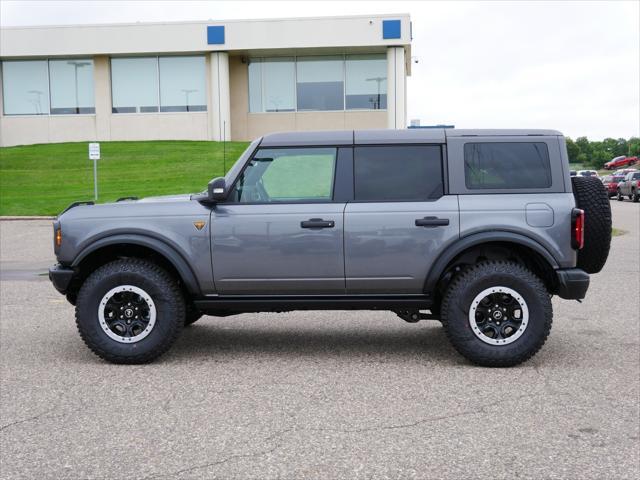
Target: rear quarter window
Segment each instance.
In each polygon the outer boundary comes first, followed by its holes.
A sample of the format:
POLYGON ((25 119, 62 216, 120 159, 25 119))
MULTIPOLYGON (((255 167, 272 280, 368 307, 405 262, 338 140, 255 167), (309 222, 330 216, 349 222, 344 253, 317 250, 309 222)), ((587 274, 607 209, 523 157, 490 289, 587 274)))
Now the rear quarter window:
POLYGON ((465 182, 467 189, 524 189, 549 188, 552 184, 551 168, 548 149, 545 142, 486 142, 484 143, 465 143, 464 148, 464 162, 465 182))

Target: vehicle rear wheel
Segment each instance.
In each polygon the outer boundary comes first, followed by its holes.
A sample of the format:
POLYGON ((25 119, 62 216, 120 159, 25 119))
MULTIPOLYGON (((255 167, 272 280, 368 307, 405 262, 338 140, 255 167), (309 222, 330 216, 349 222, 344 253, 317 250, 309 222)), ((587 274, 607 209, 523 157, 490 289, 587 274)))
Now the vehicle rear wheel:
POLYGON ((578 251, 577 267, 590 274, 597 273, 602 269, 607 260, 610 248, 612 227, 611 214, 611 208, 606 189, 600 180, 595 177, 572 177, 573 192, 577 207, 585 211, 584 240, 584 247, 578 251))
POLYGON ((185 318, 185 310, 184 299, 177 283, 167 272, 155 264, 144 260, 136 259, 125 259, 111 262, 99 268, 88 277, 80 289, 76 304, 76 323, 82 339, 95 354, 112 363, 133 364, 146 363, 158 357, 168 350, 175 341, 183 326, 185 318))
POLYGON ((542 281, 526 268, 516 263, 503 261, 484 261, 468 268, 456 277, 449 286, 443 299, 441 317, 448 337, 455 349, 466 358, 476 364, 489 367, 507 367, 517 365, 531 358, 544 344, 550 332, 553 316, 551 298, 542 281))

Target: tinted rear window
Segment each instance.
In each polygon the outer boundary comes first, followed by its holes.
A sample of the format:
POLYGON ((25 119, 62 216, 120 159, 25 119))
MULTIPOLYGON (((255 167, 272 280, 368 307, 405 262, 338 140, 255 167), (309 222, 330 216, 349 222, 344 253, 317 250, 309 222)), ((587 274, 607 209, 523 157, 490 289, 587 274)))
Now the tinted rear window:
POLYGON ((439 146, 429 145, 414 146, 410 145, 387 145, 377 146, 356 147, 354 153, 354 173, 355 201, 421 201, 440 198, 443 194, 443 178, 442 173, 441 150, 439 146))
POLYGON ((551 170, 547 145, 542 142, 505 142, 501 143, 468 143, 464 145, 465 168, 465 184, 468 189, 523 189, 550 188, 552 183, 551 170))

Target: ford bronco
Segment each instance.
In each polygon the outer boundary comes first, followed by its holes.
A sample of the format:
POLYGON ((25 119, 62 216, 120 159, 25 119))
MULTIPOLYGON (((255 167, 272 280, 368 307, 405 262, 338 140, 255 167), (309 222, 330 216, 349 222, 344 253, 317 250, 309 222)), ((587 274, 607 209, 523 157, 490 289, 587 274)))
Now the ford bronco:
POLYGON ((455 350, 476 364, 495 367, 516 365, 532 357, 545 342, 552 325, 552 295, 579 300, 586 295, 590 274, 600 271, 608 255, 611 233, 611 213, 605 186, 595 177, 571 177, 564 137, 552 130, 491 130, 413 129, 397 130, 276 133, 254 140, 224 177, 214 178, 203 193, 142 199, 129 198, 109 204, 74 203, 54 220, 54 248, 58 263, 48 272, 53 285, 75 306, 78 331, 90 349, 105 360, 118 363, 148 363, 169 349, 183 328, 205 315, 221 316, 250 312, 333 309, 391 310, 408 322, 430 319, 440 320, 455 350))

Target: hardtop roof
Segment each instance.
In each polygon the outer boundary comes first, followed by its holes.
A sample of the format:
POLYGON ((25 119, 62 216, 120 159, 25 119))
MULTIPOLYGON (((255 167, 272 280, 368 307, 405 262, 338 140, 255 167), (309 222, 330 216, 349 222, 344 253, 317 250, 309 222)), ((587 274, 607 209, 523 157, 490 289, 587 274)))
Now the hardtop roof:
POLYGON ((397 130, 391 129, 365 130, 342 130, 282 132, 267 134, 262 138, 261 146, 273 146, 335 145, 372 144, 413 143, 445 143, 447 137, 528 136, 562 136, 561 132, 554 130, 532 129, 455 129, 433 128, 414 128, 397 130))

